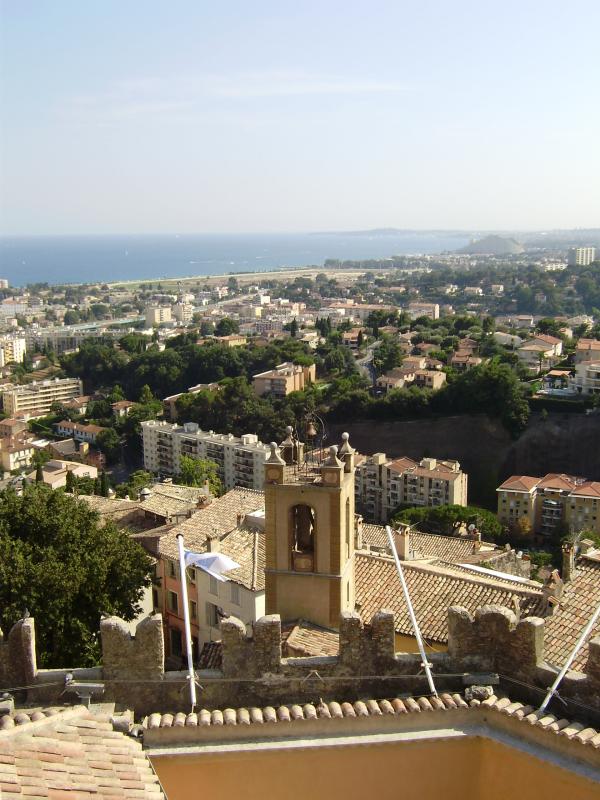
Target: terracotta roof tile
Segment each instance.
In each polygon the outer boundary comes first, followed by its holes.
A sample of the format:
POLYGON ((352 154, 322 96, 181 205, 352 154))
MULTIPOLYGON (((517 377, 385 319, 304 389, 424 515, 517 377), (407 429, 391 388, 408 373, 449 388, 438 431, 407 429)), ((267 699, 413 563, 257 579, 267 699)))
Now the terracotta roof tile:
MULTIPOLYGON (((575 644, 585 625, 600 602, 600 561, 585 556, 578 559, 573 579, 565 584, 564 591, 558 608, 551 617, 546 619, 544 639, 544 659, 558 666, 562 666, 575 644)), ((584 672, 589 652, 589 640, 600 633, 600 619, 573 662, 571 669, 584 672)))
MULTIPOLYGON (((444 570, 426 563, 403 562, 404 573, 415 611, 423 636, 427 639, 438 642, 446 642, 448 635, 447 619, 449 606, 462 605, 472 612, 484 605, 501 605, 513 608, 518 602, 523 616, 541 613, 543 606, 542 592, 529 587, 508 586, 489 577, 463 576, 449 569, 444 570)), ((394 563, 390 558, 357 553, 355 563, 356 597, 362 619, 370 619, 380 608, 387 608, 394 612, 397 632, 407 635, 414 635, 394 563)))
POLYGON ((78 706, 52 713, 56 709, 34 712, 20 712, 11 716, 21 718, 21 723, 0 731, 0 787, 3 797, 19 797, 78 798, 139 797, 160 799, 165 797, 158 780, 139 742, 113 730, 109 715, 94 708, 89 709, 78 706))

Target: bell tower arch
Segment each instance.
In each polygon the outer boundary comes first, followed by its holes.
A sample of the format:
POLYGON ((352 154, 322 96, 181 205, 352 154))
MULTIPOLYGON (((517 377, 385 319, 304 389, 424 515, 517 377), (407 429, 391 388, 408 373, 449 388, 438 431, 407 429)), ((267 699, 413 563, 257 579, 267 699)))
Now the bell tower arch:
POLYGON ((271 444, 271 453, 265 464, 266 596, 266 614, 279 613, 283 620, 304 619, 328 628, 338 628, 340 611, 354 609, 354 450, 350 447, 348 434, 343 434, 341 447, 331 446, 324 461, 310 464, 292 456, 303 453, 301 444, 294 442, 290 428, 280 449, 275 442, 271 444))

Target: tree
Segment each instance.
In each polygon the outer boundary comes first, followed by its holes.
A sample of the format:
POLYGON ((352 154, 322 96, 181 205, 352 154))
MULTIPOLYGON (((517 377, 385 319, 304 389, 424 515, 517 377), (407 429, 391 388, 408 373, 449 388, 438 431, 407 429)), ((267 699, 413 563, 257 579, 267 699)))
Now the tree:
POLYGON ((56 492, 43 485, 29 485, 20 497, 10 490, 0 491, 0 627, 7 631, 22 615, 25 606, 36 619, 36 640, 38 661, 43 668, 56 668, 74 665, 91 666, 97 663, 100 655, 98 632, 101 614, 114 614, 131 621, 141 610, 140 603, 144 588, 151 584, 152 563, 140 546, 111 522, 101 524, 98 515, 84 502, 62 492, 56 492))
POLYGON ((41 464, 42 463, 38 463, 36 470, 35 481, 37 483, 43 483, 44 476, 43 475, 43 468, 41 464))
POLYGON ((290 334, 292 338, 296 338, 297 337, 298 329, 298 324, 296 318, 294 317, 291 323, 289 328, 290 334))
POLYGON ((239 324, 238 322, 227 317, 225 317, 216 324, 215 331, 216 336, 227 336, 235 333, 239 333, 239 324))
POLYGON ((104 469, 101 474, 100 483, 100 494, 104 497, 108 497, 109 493, 109 482, 108 477, 104 469))
POLYGON ((113 428, 108 428, 98 434, 96 440, 96 445, 101 452, 103 452, 108 463, 114 463, 118 461, 120 457, 121 448, 121 444, 119 436, 113 428))
POLYGON ((142 387, 139 398, 139 403, 142 405, 147 405, 151 403, 156 400, 156 399, 147 383, 142 387))
POLYGON ((434 507, 420 507, 404 509, 394 516, 393 521, 421 525, 432 532, 450 535, 459 521, 469 524, 473 523, 480 530, 483 539, 492 540, 499 537, 502 533, 502 527, 495 514, 485 509, 474 506, 448 505, 442 505, 434 507))
POLYGON ((69 469, 66 474, 65 481, 65 492, 69 493, 73 493, 75 486, 75 477, 72 471, 69 469))
POLYGON ((222 491, 222 484, 217 472, 218 466, 215 462, 207 459, 200 459, 185 455, 182 455, 180 459, 180 472, 177 478, 184 484, 190 486, 201 487, 205 485, 207 481, 212 494, 216 496, 220 495, 222 491))

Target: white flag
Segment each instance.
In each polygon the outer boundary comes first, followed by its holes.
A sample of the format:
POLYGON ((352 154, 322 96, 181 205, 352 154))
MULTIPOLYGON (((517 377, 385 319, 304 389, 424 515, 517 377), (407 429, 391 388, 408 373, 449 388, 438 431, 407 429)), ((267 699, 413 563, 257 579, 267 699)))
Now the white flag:
POLYGON ((218 580, 224 582, 228 580, 222 573, 241 567, 239 564, 229 557, 221 553, 217 552, 198 553, 188 550, 184 550, 185 556, 185 567, 194 566, 199 568, 218 580))

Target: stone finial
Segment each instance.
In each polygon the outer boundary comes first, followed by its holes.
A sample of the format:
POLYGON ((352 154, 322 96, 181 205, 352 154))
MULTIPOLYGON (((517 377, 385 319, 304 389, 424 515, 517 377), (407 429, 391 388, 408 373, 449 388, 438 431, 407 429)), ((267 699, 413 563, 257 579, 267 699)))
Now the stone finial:
POLYGON ((332 445, 329 449, 329 456, 327 460, 323 462, 323 467, 336 467, 340 468, 343 467, 343 463, 337 458, 338 450, 337 445, 332 445))
POLYGON ((337 453, 341 456, 348 454, 354 454, 354 449, 350 445, 349 440, 350 436, 348 432, 343 432, 341 435, 342 440, 342 444, 337 453))
POLYGON ((265 463, 272 464, 285 465, 285 461, 281 457, 279 453, 279 449, 276 442, 270 442, 270 453, 265 463))

